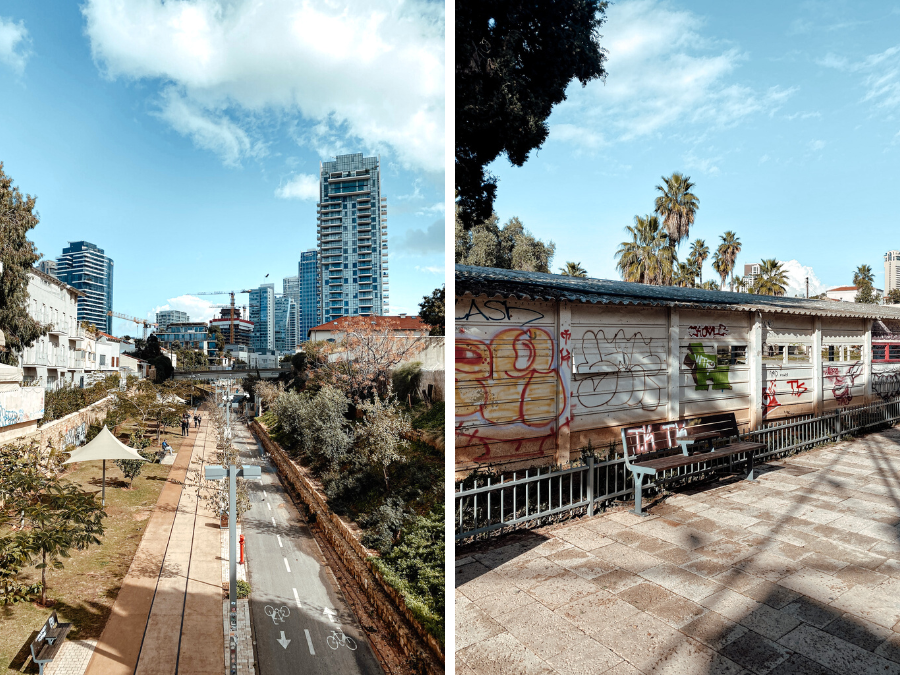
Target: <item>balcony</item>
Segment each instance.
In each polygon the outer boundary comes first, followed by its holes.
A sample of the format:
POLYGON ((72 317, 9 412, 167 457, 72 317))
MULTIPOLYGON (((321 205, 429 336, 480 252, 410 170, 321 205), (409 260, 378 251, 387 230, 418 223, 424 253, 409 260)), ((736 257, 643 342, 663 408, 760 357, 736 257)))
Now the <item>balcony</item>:
POLYGON ((66 335, 66 331, 62 328, 58 328, 51 325, 48 331, 49 335, 57 336, 58 337, 66 335))

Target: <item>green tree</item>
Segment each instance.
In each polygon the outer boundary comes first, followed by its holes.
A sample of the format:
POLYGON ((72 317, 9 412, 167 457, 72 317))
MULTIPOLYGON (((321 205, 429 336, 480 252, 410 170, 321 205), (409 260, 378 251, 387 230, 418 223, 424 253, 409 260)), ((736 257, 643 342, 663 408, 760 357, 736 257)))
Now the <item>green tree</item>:
POLYGON ((885 297, 885 301, 889 304, 900 304, 900 288, 896 289, 892 289, 887 293, 885 297))
POLYGON ((676 172, 669 177, 662 177, 663 185, 657 185, 655 189, 661 193, 655 200, 655 212, 662 219, 668 233, 671 247, 678 247, 682 241, 688 238, 690 228, 694 223, 696 211, 699 207, 699 200, 691 191, 695 186, 688 177, 676 172))
POLYGON ((458 220, 456 226, 456 262, 460 264, 538 272, 549 272, 552 259, 555 254, 555 246, 553 242, 546 243, 534 237, 524 226, 520 219, 513 217, 501 228, 497 217, 494 213, 490 218, 467 231, 458 220))
POLYGON ((865 280, 861 280, 858 284, 858 291, 854 299, 856 303, 867 304, 880 304, 882 298, 881 294, 876 292, 871 282, 865 280))
POLYGON ((389 391, 387 396, 382 399, 376 393, 371 401, 363 402, 360 407, 364 415, 364 423, 356 426, 356 441, 359 448, 365 456, 370 466, 380 468, 384 480, 386 491, 390 491, 389 466, 406 460, 400 450, 408 445, 404 437, 412 428, 408 417, 403 412, 393 393, 389 391))
POLYGON ((115 464, 129 481, 129 487, 133 487, 133 480, 141 473, 143 466, 146 462, 135 459, 120 459, 115 460, 115 464))
POLYGON ((617 268, 625 281, 656 285, 670 285, 675 270, 676 256, 666 231, 661 226, 657 217, 647 215, 643 217, 635 216, 634 226, 627 226, 626 230, 631 236, 631 240, 621 243, 615 255, 618 259, 617 268))
POLYGON ((83 550, 92 544, 99 544, 104 531, 103 518, 106 514, 101 507, 94 493, 84 492, 72 483, 51 479, 35 497, 22 511, 22 518, 29 530, 27 546, 32 553, 40 557, 40 561, 35 567, 41 570, 41 604, 46 604, 47 583, 46 578, 48 568, 63 569, 62 558, 69 558, 72 550, 83 550))
POLYGON ((722 289, 714 280, 708 280, 702 283, 700 287, 705 290, 713 290, 717 291, 722 289))
POLYGON ((491 216, 497 184, 496 178, 485 172, 485 167, 503 153, 514 166, 522 166, 532 150, 540 147, 548 136, 547 119, 555 105, 566 99, 565 90, 575 78, 584 86, 593 79, 605 77, 605 51, 600 46, 600 28, 605 21, 606 0, 568 0, 564 2, 486 1, 457 3, 455 21, 456 161, 455 174, 458 214, 466 231, 491 216))
POLYGON ((588 276, 586 271, 579 262, 566 261, 566 266, 560 269, 560 274, 575 277, 581 277, 583 278, 588 276))
POLYGON ((691 288, 696 286, 697 268, 691 263, 684 263, 678 262, 675 271, 673 278, 673 285, 683 287, 687 287, 691 288))
POLYGON ((226 341, 220 327, 214 325, 209 331, 215 340, 215 349, 220 358, 221 358, 224 353, 226 341))
POLYGON ((736 259, 741 250, 742 245, 736 234, 732 231, 726 231, 725 234, 720 236, 721 243, 719 244, 714 261, 714 268, 720 276, 722 280, 721 286, 724 288, 726 278, 730 275, 732 275, 731 287, 733 288, 734 278, 733 274, 735 266, 736 259), (717 266, 715 260, 719 261, 717 266))
POLYGON ((699 285, 702 287, 703 282, 702 277, 702 267, 709 254, 709 250, 705 243, 705 241, 701 239, 697 239, 692 244, 689 256, 689 259, 696 267, 699 280, 699 285))
POLYGON ((436 336, 445 336, 445 288, 443 285, 436 289, 429 295, 424 296, 422 301, 419 305, 419 316, 424 323, 429 326, 429 335, 436 336))
POLYGON ((874 283, 874 275, 872 269, 869 265, 863 264, 858 267, 854 273, 853 280, 854 285, 859 286, 863 283, 869 283, 870 285, 874 283))
POLYGON ((763 259, 760 265, 760 273, 756 280, 753 292, 760 295, 780 296, 784 296, 786 292, 786 286, 788 282, 787 277, 783 269, 783 265, 775 259, 763 259))
POLYGON ((161 354, 149 362, 156 368, 156 372, 155 383, 161 383, 173 377, 174 371, 171 361, 167 356, 161 354))
POLYGON ((34 244, 28 238, 28 232, 39 224, 39 216, 35 211, 36 197, 21 194, 18 187, 13 186, 13 179, 6 175, 0 161, 0 262, 3 268, 0 274, 0 328, 5 336, 7 349, 0 352, 0 362, 9 365, 18 365, 18 356, 26 348, 32 346, 39 337, 46 334, 48 328, 30 316, 27 307, 29 299, 28 282, 34 263, 40 259, 34 244))

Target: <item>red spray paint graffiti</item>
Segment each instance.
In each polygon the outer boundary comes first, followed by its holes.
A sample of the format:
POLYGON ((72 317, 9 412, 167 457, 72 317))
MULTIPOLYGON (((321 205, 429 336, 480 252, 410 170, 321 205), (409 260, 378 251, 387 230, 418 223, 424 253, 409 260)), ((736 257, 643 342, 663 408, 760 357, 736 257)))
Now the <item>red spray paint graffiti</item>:
POLYGON ((774 408, 782 406, 776 397, 776 389, 777 383, 774 379, 769 381, 766 388, 763 392, 763 415, 767 416, 774 408))
POLYGON ((845 373, 841 373, 841 367, 833 366, 826 367, 824 371, 824 378, 832 383, 832 393, 839 404, 844 406, 849 405, 853 398, 851 390, 855 382, 855 379, 862 373, 862 366, 861 362, 857 362, 848 367, 845 373))

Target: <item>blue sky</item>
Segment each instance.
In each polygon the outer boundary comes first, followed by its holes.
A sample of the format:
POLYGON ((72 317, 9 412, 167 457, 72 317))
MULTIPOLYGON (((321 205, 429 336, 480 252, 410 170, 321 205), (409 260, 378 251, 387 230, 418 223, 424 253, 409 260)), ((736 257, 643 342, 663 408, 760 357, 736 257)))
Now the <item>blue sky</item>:
MULTIPOLYGON (((596 278, 618 278, 613 254, 636 214, 651 213, 660 177, 681 170, 693 179, 701 205, 690 239, 703 238, 712 252, 724 231, 734 229, 743 243, 738 265, 771 257, 790 263, 798 287, 811 267, 811 290, 852 283, 853 270, 862 263, 872 265, 878 287, 883 288, 883 253, 900 247, 896 210, 897 180, 900 163, 900 2, 660 2, 653 0, 622 0, 610 6, 602 42, 609 52, 607 81, 570 85, 568 99, 551 113, 549 141, 519 169, 502 157, 490 167, 500 179, 495 209, 503 222, 515 214, 539 237, 557 243, 554 272, 568 260, 578 261, 596 278)), ((715 276, 707 260, 703 278, 715 276)))
MULTIPOLYGON (((272 281, 280 293, 282 277, 296 275, 300 252, 316 246, 316 182, 320 161, 345 151, 381 155, 383 196, 387 196, 391 312, 417 313, 420 299, 444 282, 444 30, 443 3, 375 1, 313 4, 298 0, 269 0, 261 8, 248 0, 188 0, 181 2, 102 0, 55 4, 52 13, 41 3, 13 0, 0 4, 0 161, 22 191, 37 195, 41 222, 31 235, 45 258, 56 258, 69 240, 90 240, 115 260, 114 309, 125 314, 147 318, 158 308, 186 309, 197 320, 210 318, 209 303, 226 303, 227 297, 184 297, 193 292, 246 288, 272 281)), ((134 324, 116 320, 113 332, 135 334, 134 324)))

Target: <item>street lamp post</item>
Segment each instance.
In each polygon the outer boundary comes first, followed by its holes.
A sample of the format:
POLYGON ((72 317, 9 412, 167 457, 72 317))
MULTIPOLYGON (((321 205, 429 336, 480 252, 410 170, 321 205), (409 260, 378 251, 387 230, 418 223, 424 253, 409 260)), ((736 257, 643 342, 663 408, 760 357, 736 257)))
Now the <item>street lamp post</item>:
POLYGON ((230 630, 230 673, 237 673, 236 642, 237 617, 236 604, 237 549, 236 544, 236 481, 237 477, 254 480, 261 480, 261 470, 260 466, 245 465, 239 466, 231 465, 226 468, 220 465, 210 465, 205 467, 205 479, 210 480, 222 480, 227 478, 229 482, 229 604, 230 630))

